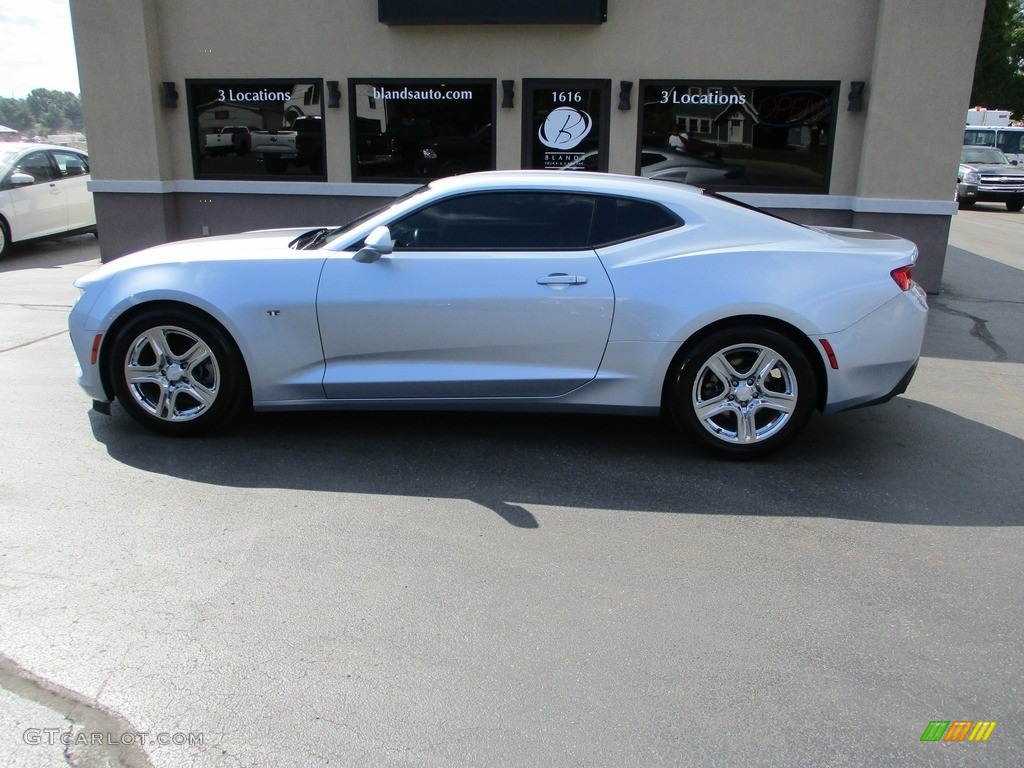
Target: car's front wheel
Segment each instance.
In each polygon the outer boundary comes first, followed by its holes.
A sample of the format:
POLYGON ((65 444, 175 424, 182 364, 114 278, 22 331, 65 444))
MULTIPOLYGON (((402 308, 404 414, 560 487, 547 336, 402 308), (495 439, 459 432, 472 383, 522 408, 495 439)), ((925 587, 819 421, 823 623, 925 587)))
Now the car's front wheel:
POLYGON ((1018 212, 1024 209, 1024 196, 1016 196, 1006 201, 1006 207, 1009 212, 1018 212))
POLYGON ((0 259, 4 258, 7 254, 10 246, 10 235, 5 221, 0 216, 0 259))
POLYGON ((816 383, 814 371, 804 352, 793 340, 778 331, 750 326, 740 326, 715 332, 697 344, 677 365, 669 382, 669 403, 672 417, 684 433, 718 455, 734 458, 753 458, 777 450, 790 441, 807 424, 816 400, 816 383))
POLYGON ((151 310, 134 319, 119 330, 114 338, 110 369, 118 401, 133 418, 152 430, 171 436, 193 436, 208 432, 236 415, 246 403, 244 395, 246 377, 241 357, 230 337, 210 321, 183 310, 169 308, 151 310))

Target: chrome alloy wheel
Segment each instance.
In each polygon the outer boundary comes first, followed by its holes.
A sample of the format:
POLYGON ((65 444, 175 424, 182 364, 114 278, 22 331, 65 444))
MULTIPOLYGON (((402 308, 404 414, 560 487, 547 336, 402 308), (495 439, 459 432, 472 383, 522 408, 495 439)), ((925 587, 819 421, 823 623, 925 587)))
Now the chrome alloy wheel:
POLYGON ((790 420, 797 406, 798 398, 797 378, 792 367, 781 354, 769 347, 757 344, 738 344, 723 349, 706 359, 697 374, 693 384, 691 404, 698 422, 717 439, 734 444, 750 444, 764 441, 780 432, 790 420))
POLYGON ((221 372, 216 358, 207 342, 191 331, 175 326, 164 325, 150 328, 138 335, 128 347, 125 356, 123 374, 127 389, 133 399, 144 411, 165 422, 186 422, 202 416, 213 406, 221 390, 221 372))

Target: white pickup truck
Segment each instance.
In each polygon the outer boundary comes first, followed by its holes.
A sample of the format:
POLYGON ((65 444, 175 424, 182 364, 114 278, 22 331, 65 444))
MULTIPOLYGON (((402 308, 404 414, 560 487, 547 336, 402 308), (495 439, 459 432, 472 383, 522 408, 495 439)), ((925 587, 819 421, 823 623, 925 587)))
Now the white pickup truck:
POLYGON ((296 140, 298 131, 290 130, 262 130, 251 133, 251 151, 266 163, 267 171, 275 174, 284 172, 289 162, 297 157, 296 140))
POLYGON ((252 131, 248 126, 226 126, 205 135, 204 142, 204 149, 206 153, 211 155, 232 153, 243 155, 250 150, 252 131))
POLYGON ((268 172, 272 174, 284 173, 289 165, 304 167, 308 167, 310 173, 319 174, 323 173, 323 126, 321 118, 312 116, 303 116, 295 120, 291 129, 254 131, 251 135, 251 151, 264 160, 268 172))

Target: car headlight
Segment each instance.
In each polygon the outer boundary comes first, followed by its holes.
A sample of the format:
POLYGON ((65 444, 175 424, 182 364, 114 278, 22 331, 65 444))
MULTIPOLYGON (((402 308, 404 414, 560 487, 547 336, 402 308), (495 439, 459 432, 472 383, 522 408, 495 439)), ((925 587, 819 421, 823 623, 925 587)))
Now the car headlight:
POLYGON ((980 184, 980 174, 976 171, 971 170, 967 172, 964 176, 964 183, 973 184, 980 184))
POLYGON ((437 159, 437 154, 435 150, 427 148, 422 149, 422 154, 425 159, 433 160, 437 159))

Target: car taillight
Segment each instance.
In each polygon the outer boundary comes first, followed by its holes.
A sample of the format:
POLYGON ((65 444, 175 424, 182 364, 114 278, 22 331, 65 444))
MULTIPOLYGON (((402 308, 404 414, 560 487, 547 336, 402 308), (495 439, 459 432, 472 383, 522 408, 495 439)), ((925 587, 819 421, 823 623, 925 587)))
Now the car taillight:
POLYGON ((891 270, 891 276, 902 291, 910 290, 912 283, 912 266, 910 265, 891 270))

